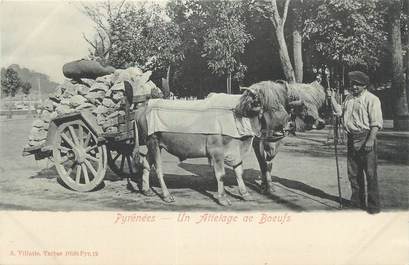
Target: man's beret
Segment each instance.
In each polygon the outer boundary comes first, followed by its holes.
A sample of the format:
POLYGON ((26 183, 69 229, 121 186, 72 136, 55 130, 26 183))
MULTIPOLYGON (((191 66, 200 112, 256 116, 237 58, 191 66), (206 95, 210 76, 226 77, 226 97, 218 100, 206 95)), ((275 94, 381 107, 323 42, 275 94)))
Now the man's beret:
POLYGON ((369 83, 369 77, 364 73, 360 71, 351 71, 353 72, 349 72, 348 75, 350 82, 355 82, 364 85, 368 85, 369 83))

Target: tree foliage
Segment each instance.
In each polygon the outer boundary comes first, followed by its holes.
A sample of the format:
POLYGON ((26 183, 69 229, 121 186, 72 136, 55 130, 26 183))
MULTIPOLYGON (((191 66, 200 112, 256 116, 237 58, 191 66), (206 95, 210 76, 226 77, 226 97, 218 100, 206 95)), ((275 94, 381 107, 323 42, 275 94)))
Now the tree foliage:
POLYGON ((317 1, 309 1, 304 12, 307 12, 303 30, 305 40, 310 42, 315 52, 315 57, 321 59, 321 61, 334 62, 341 60, 346 64, 351 66, 355 65, 359 65, 372 70, 379 66, 387 40, 387 35, 384 29, 385 21, 385 14, 382 9, 378 8, 380 1, 376 0, 372 1, 362 0, 321 0, 317 1))
MULTIPOLYGON (((228 0, 214 1, 192 0, 169 0, 166 5, 144 2, 99 2, 85 11, 96 24, 96 41, 90 41, 92 55, 99 57, 104 56, 109 63, 117 67, 125 67, 136 64, 147 69, 163 72, 171 63, 171 90, 179 96, 188 96, 192 95, 202 97, 213 91, 218 92, 225 91, 225 78, 228 73, 232 73, 235 79, 232 90, 237 92, 239 84, 248 85, 263 80, 286 79, 291 81, 291 62, 297 71, 297 76, 302 76, 302 62, 304 66, 304 82, 310 82, 314 78, 313 67, 330 66, 331 74, 339 80, 350 70, 358 69, 366 71, 379 85, 392 79, 392 47, 390 41, 390 23, 388 11, 390 6, 390 1, 382 0, 268 0, 261 1, 247 0, 228 0), (283 60, 284 43, 302 43, 302 55, 299 49, 288 49, 288 59, 283 60), (302 35, 302 40, 294 34, 295 27, 302 35)), ((407 16, 401 9, 402 54, 407 57, 408 35, 407 16)))
POLYGON ((26 95, 30 94, 32 86, 30 82, 25 82, 27 81, 23 82, 22 82, 21 86, 22 90, 22 92, 26 95))
POLYGON ((84 7, 84 12, 94 21, 96 28, 97 41, 89 42, 93 49, 90 55, 96 57, 103 58, 106 63, 118 68, 124 68, 132 65, 136 65, 146 70, 163 70, 167 68, 169 64, 181 59, 180 44, 180 37, 176 25, 169 20, 161 7, 157 3, 151 2, 122 2, 114 4, 109 1, 89 5, 84 7))
POLYGON ((240 80, 243 78, 247 67, 241 62, 240 57, 244 52, 246 46, 252 38, 252 37, 246 30, 242 15, 241 2, 233 2, 224 0, 226 1, 214 2, 213 4, 215 5, 214 10, 220 10, 213 17, 213 23, 207 30, 204 41, 202 57, 206 58, 209 69, 215 74, 219 76, 223 76, 233 74, 233 79, 240 80))
POLYGON ((180 89, 180 94, 193 94, 200 97, 204 96, 211 91, 225 91, 223 78, 231 74, 236 83, 243 79, 247 68, 242 58, 248 44, 252 37, 247 31, 244 14, 246 10, 244 5, 244 1, 230 1, 226 0, 220 1, 180 0, 171 0, 167 6, 167 12, 169 16, 179 27, 182 41, 184 60, 178 64, 175 74, 176 87, 180 89))
POLYGON ((95 32, 92 38, 88 37, 83 34, 84 39, 88 42, 91 46, 89 50, 91 58, 100 60, 101 62, 105 62, 109 57, 109 53, 111 49, 112 39, 111 41, 113 31, 110 22, 115 20, 127 7, 124 0, 116 3, 109 1, 103 1, 94 3, 89 5, 85 4, 82 5, 82 10, 85 15, 91 19, 94 24, 95 32))
POLYGON ((13 69, 9 67, 9 68, 6 69, 4 76, 2 76, 1 81, 2 92, 3 92, 5 96, 9 96, 14 97, 17 93, 21 86, 22 82, 17 72, 13 69))

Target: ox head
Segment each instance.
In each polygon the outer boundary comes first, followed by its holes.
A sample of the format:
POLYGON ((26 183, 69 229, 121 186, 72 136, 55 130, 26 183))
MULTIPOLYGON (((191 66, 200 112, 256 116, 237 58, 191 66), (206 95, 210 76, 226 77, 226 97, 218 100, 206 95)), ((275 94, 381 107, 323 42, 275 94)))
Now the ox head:
POLYGON ((285 109, 283 105, 280 104, 277 109, 268 109, 262 112, 260 116, 261 116, 260 120, 261 124, 261 138, 265 141, 270 142, 274 142, 279 140, 286 136, 286 132, 292 132, 295 128, 292 121, 291 122, 291 117, 285 109))
POLYGON ((293 100, 288 103, 287 109, 290 114, 291 118, 290 118, 292 125, 302 131, 305 130, 317 129, 320 130, 325 127, 325 121, 319 117, 317 107, 302 100, 298 99, 299 100, 293 100))
POLYGON ((240 114, 247 117, 253 117, 258 116, 261 127, 261 138, 265 141, 273 142, 282 139, 285 135, 285 131, 291 131, 294 126, 290 120, 290 116, 283 105, 281 104, 279 100, 271 97, 268 100, 265 94, 258 89, 255 89, 251 88, 243 88, 244 92, 236 109, 236 113, 240 114))
POLYGON ((250 88, 243 88, 244 91, 240 99, 240 101, 235 110, 236 114, 237 114, 244 117, 253 117, 257 116, 261 113, 262 109, 260 97, 256 91, 250 88))

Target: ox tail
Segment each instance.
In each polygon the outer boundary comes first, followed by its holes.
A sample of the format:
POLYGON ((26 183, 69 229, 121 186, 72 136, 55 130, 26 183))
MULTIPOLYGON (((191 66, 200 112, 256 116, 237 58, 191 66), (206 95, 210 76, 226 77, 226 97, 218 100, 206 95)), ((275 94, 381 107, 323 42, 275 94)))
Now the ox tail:
POLYGON ((138 128, 136 120, 133 122, 134 126, 134 136, 133 134, 134 140, 134 146, 132 155, 135 163, 138 163, 139 161, 139 135, 138 128))

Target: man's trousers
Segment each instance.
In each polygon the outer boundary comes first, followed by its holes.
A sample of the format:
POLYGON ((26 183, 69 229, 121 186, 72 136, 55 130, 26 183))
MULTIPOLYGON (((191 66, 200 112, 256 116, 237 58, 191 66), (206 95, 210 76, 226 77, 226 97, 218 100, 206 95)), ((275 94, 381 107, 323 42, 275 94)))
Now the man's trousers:
POLYGON ((348 176, 351 186, 352 193, 351 198, 351 203, 356 207, 368 210, 370 212, 378 212, 380 209, 378 184, 377 175, 377 146, 376 139, 372 151, 368 152, 364 150, 364 144, 368 136, 369 132, 364 132, 359 134, 348 134, 348 151, 347 158, 348 176), (366 186, 367 198, 365 192, 365 175, 366 177, 366 186))

